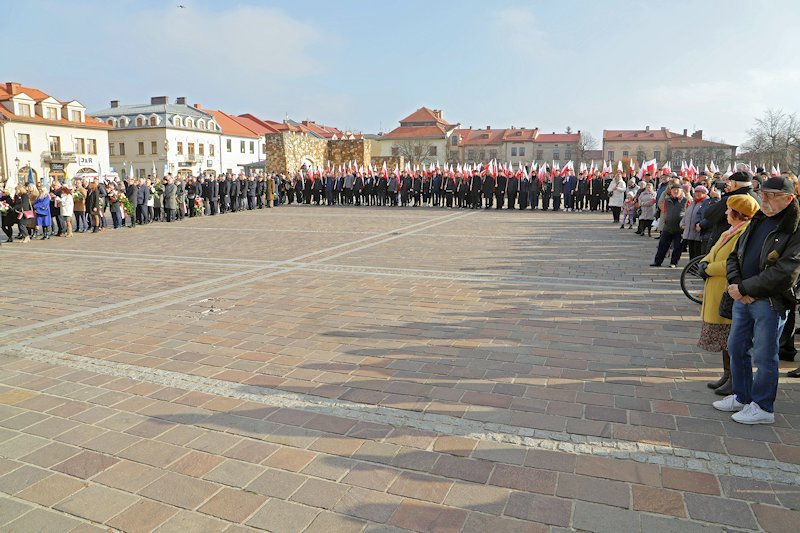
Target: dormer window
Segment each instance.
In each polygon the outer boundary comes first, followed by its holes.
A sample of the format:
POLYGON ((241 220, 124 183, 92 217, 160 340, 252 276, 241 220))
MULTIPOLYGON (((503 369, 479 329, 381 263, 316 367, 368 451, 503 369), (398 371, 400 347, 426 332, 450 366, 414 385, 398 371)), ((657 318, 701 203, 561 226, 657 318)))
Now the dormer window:
POLYGON ((197 123, 197 128, 200 129, 205 129, 206 125, 205 126, 205 122, 203 119, 199 119, 197 123))
POLYGON ((178 127, 182 127, 183 125, 181 117, 175 116, 173 120, 173 124, 178 127))
POLYGON ((158 117, 156 116, 153 116, 149 117, 149 125, 152 126, 157 126, 158 124, 158 117))
POLYGON ((60 117, 59 109, 51 107, 46 107, 45 110, 45 117, 49 120, 58 120, 60 117))
POLYGON ((107 124, 113 127, 115 126, 115 123, 113 118, 108 118, 106 122, 107 124))
POLYGON ((31 106, 30 104, 22 103, 18 103, 17 105, 18 109, 18 113, 20 116, 27 117, 32 117, 31 106))
MULTIPOLYGON (((128 125, 129 121, 127 117, 120 117, 119 120, 119 127, 125 127, 128 125)), ((112 119, 111 119, 109 120, 114 120, 112 119)))
POLYGON ((145 126, 145 118, 140 116, 136 118, 136 125, 137 127, 141 127, 145 126))
POLYGON ((186 127, 189 128, 194 128, 194 123, 193 119, 189 118, 187 118, 186 121, 186 127))
POLYGON ((83 118, 82 113, 80 110, 70 110, 69 113, 69 120, 73 122, 83 122, 83 118))
POLYGON ((216 130, 216 126, 214 122, 213 121, 208 123, 208 129, 212 131, 214 131, 216 130))

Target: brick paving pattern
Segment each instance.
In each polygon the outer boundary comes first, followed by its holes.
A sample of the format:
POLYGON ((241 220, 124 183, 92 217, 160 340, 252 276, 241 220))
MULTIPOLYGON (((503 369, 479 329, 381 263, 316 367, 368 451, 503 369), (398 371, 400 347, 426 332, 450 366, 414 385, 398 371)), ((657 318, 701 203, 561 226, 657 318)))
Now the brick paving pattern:
POLYGON ((705 382, 719 373, 719 356, 695 349, 699 308, 680 293, 677 270, 647 268, 656 244, 611 225, 610 215, 486 212, 433 209, 322 208, 293 206, 49 241, 3 246, 0 256, 7 288, 0 300, 0 530, 5 531, 480 531, 796 531, 800 517, 800 382, 781 378, 774 426, 743 427, 713 409, 705 382))

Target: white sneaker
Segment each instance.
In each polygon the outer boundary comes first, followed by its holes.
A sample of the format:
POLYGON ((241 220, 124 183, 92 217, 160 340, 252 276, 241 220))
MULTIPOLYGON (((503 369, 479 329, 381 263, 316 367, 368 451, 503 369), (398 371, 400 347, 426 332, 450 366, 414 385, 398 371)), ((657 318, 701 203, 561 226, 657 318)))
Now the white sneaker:
POLYGON ((739 423, 751 425, 758 424, 771 424, 775 422, 774 413, 765 412, 756 402, 751 402, 740 411, 732 415, 733 420, 739 423))
POLYGON ((736 396, 732 394, 720 400, 713 402, 713 407, 718 410, 728 412, 740 411, 746 406, 736 400, 736 396))

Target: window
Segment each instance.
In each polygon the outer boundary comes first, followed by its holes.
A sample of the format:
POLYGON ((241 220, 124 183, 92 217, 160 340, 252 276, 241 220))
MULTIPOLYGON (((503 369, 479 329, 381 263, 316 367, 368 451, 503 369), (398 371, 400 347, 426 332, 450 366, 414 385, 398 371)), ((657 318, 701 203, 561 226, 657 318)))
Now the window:
POLYGON ((518 155, 521 156, 525 156, 525 148, 526 147, 522 146, 518 148, 518 155))
POLYGON ((232 150, 232 141, 231 139, 227 139, 226 142, 226 148, 227 152, 231 152, 232 150))
POLYGON ((138 142, 138 153, 139 155, 143 155, 145 154, 144 143, 145 142, 138 142))
POLYGON ((61 151, 60 137, 56 136, 51 136, 49 139, 49 144, 50 150, 51 152, 60 153, 61 151))
POLYGON ((493 149, 489 151, 489 157, 492 159, 496 159, 497 157, 497 150, 493 149))
POLYGON ((81 111, 77 110, 71 110, 70 113, 70 120, 74 122, 82 122, 82 116, 81 111))
POLYGON ((60 118, 60 114, 58 109, 56 108, 50 107, 46 107, 46 118, 50 120, 57 120, 60 118))
POLYGON ((471 149, 467 151, 467 158, 472 161, 474 161, 475 160, 476 152, 474 149, 471 149))
POLYGON ((637 154, 637 160, 642 162, 646 160, 646 155, 644 151, 638 151, 637 154))
POLYGON ((87 154, 92 155, 96 155, 97 153, 97 141, 94 139, 86 139, 86 142, 87 154))
POLYGON ((110 117, 107 121, 106 120, 107 124, 113 127, 114 125, 115 127, 114 120, 111 118, 110 117))
POLYGON ((30 104, 25 104, 22 103, 18 104, 19 115, 25 117, 30 117, 32 116, 31 112, 31 108, 30 104))
POLYGON ((240 141, 240 151, 241 153, 245 153, 246 145, 245 141, 241 140, 243 141, 240 141))
POLYGON ((659 151, 654 151, 653 154, 654 159, 658 162, 661 158, 661 152, 659 151))
POLYGON ((623 158, 628 158, 629 156, 629 150, 628 152, 627 150, 622 152, 623 156, 623 158))
POLYGON ((204 155, 204 144, 200 143, 198 145, 198 152, 200 157, 203 157, 204 155))
POLYGON ((213 122, 209 122, 208 125, 208 130, 215 131, 216 129, 216 127, 214 123, 213 122))
POLYGON ((480 161, 484 161, 486 157, 485 152, 484 150, 480 150, 479 153, 479 159, 480 161))
POLYGON ((456 146, 457 146, 458 142, 458 139, 454 134, 451 138, 451 145, 456 146))
POLYGON ((209 155, 210 157, 214 157, 215 153, 215 145, 211 144, 209 144, 209 155))
POLYGON ((124 156, 126 154, 125 149, 125 144, 123 143, 119 143, 119 154, 120 156, 124 156))
POLYGON ((86 153, 85 148, 85 140, 81 138, 75 138, 74 141, 74 151, 79 154, 84 154, 86 153))
POLYGON ((137 117, 136 122, 136 126, 138 127, 142 127, 145 125, 145 121, 144 117, 137 117))
POLYGON ((129 121, 126 117, 120 117, 119 122, 119 127, 125 127, 128 125, 129 121))
POLYGON ((26 134, 18 133, 18 151, 23 152, 31 152, 30 141, 30 135, 26 134))
POLYGON ((205 129, 206 125, 205 126, 205 122, 203 119, 199 119, 197 122, 197 128, 200 129, 205 129))
POLYGON ((255 152, 255 143, 254 141, 250 141, 250 154, 254 154, 255 152))
POLYGON ((158 122, 158 120, 156 116, 151 116, 149 119, 149 125, 152 126, 157 126, 158 122))
POLYGON ((516 157, 517 155, 517 149, 516 147, 512 147, 511 150, 511 155, 512 157, 516 157))
POLYGON ((553 153, 553 160, 555 161, 559 161, 560 159, 560 154, 558 150, 554 150, 553 153))
POLYGON ((113 143, 109 143, 109 154, 110 156, 114 156, 115 154, 115 148, 113 143))
POLYGON ((181 142, 177 142, 176 146, 177 148, 177 154, 179 155, 183 155, 183 143, 181 142))
POLYGON ((151 141, 151 154, 157 154, 158 152, 158 150, 157 141, 151 141))
POLYGON ((195 154, 195 147, 194 143, 188 143, 187 146, 187 151, 189 159, 193 159, 195 154))
POLYGON ((571 149, 565 149, 564 154, 564 159, 568 161, 571 160, 571 149))
POLYGON ((430 146, 428 150, 428 156, 436 156, 437 154, 437 147, 435 146, 430 146))
POLYGON ((392 147, 391 150, 391 155, 394 156, 399 156, 399 147, 392 147))
POLYGON ((182 120, 180 117, 176 116, 175 116, 173 120, 173 123, 175 126, 182 127, 182 120))
POLYGON ((607 158, 609 161, 613 161, 615 158, 615 152, 613 151, 608 151, 607 154, 607 158))
POLYGON ((543 150, 537 150, 536 153, 536 159, 539 160, 543 160, 543 150))
POLYGON ((187 118, 186 121, 186 127, 189 128, 194 128, 194 123, 193 119, 189 118, 187 118))

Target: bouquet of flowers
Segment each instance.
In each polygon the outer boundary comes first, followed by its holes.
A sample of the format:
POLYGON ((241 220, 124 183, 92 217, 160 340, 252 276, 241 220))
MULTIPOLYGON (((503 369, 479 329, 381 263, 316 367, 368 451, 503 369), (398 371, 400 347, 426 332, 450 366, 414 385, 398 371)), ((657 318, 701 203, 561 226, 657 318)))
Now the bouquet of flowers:
POLYGON ((108 199, 111 204, 116 204, 119 200, 118 194, 114 191, 110 191, 108 195, 108 199))
POLYGON ((118 198, 118 200, 125 211, 129 216, 134 216, 135 209, 124 193, 120 192, 118 198))
POLYGON ((4 214, 8 212, 11 207, 6 201, 4 201, 0 200, 0 214, 4 214))
POLYGON ((153 185, 151 185, 151 195, 155 197, 161 197, 163 194, 163 186, 161 183, 157 183, 153 185))
POLYGON ((204 202, 202 197, 196 197, 194 201, 194 207, 193 205, 194 212, 196 216, 199 216, 204 214, 204 202))
POLYGON ((73 192, 73 197, 74 201, 80 201, 84 200, 84 195, 80 192, 76 190, 76 191, 73 192))

